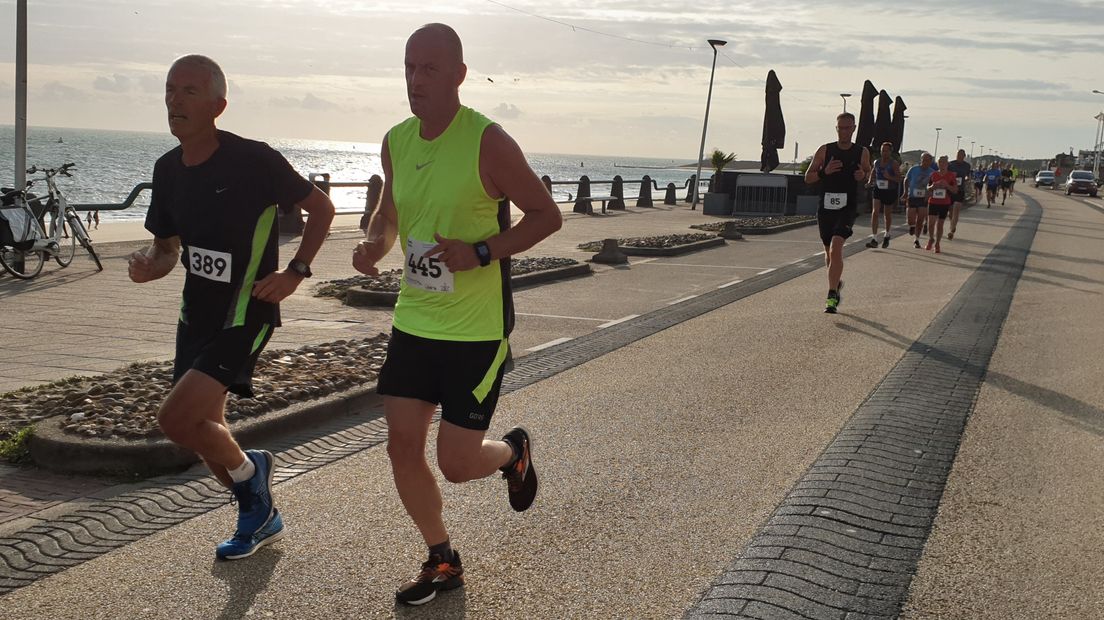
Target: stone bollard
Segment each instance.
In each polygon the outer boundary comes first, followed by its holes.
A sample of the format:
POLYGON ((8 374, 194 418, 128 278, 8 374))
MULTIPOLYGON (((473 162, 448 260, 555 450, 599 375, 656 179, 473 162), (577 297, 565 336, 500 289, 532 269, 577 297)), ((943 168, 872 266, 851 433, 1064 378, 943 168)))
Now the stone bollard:
POLYGON ((587 200, 580 200, 585 198, 589 199, 591 195, 590 180, 588 176, 583 175, 580 179, 575 203, 573 209, 574 213, 588 214, 592 213, 591 201, 587 200))
POLYGON ((672 182, 667 185, 665 198, 664 199, 664 205, 677 205, 677 186, 672 182))
POLYGON ((382 198, 383 180, 379 175, 372 175, 369 180, 366 196, 364 212, 360 220, 359 226, 362 231, 366 231, 373 213, 377 210, 382 198))
POLYGON ((641 181, 636 207, 653 207, 653 201, 651 191, 653 182, 648 175, 644 175, 641 181))
POLYGON ((604 264, 628 264, 628 257, 620 250, 617 239, 604 239, 602 243, 602 247, 599 253, 595 254, 591 259, 592 262, 604 264))
POLYGON ((623 179, 620 175, 616 175, 613 180, 611 191, 611 194, 615 199, 608 202, 608 209, 613 210, 625 210, 626 206, 624 200, 624 184, 623 179))
POLYGON ((719 234, 720 237, 731 240, 738 240, 743 239, 743 235, 737 229, 738 225, 736 221, 727 221, 723 229, 719 234))
POLYGON ((684 202, 692 202, 694 197, 694 191, 696 187, 698 181, 696 175, 691 175, 686 184, 687 189, 687 193, 684 202))
POLYGON ((541 180, 549 194, 553 196, 552 183, 551 178, 547 175, 542 175, 541 180))

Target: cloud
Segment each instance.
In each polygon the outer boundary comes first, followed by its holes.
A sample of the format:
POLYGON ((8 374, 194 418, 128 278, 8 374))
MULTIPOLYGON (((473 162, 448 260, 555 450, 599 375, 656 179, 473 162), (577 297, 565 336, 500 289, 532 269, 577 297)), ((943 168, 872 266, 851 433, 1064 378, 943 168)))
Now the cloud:
POLYGON ((138 85, 141 91, 150 94, 159 94, 164 92, 165 86, 165 76, 152 74, 144 74, 138 78, 138 85))
POLYGON ((124 75, 118 74, 114 74, 111 76, 100 76, 95 79, 93 83, 93 87, 98 90, 116 93, 124 93, 130 90, 132 83, 131 79, 124 75))
POLYGON ((38 94, 38 99, 49 102, 82 102, 88 100, 88 94, 84 91, 76 89, 56 81, 52 81, 43 85, 38 94))
POLYGON ((492 111, 492 115, 496 118, 507 119, 516 119, 522 115, 522 111, 515 105, 502 102, 497 105, 492 111))
POLYGON ((314 111, 320 111, 337 110, 341 107, 335 103, 318 97, 311 92, 301 98, 291 97, 285 97, 275 98, 271 100, 271 104, 277 107, 288 108, 296 108, 314 111))

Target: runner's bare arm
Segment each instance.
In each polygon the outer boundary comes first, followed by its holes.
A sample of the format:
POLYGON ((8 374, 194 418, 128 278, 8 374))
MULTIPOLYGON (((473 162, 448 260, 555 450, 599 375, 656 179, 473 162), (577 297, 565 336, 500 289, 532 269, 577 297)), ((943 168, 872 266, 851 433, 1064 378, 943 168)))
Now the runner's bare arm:
POLYGON ((859 170, 856 170, 855 176, 855 180, 861 181, 869 176, 872 170, 869 154, 869 149, 863 148, 861 156, 861 161, 859 170))
POLYGON ((359 271, 368 275, 378 275, 379 272, 375 265, 391 250, 398 233, 398 219, 392 191, 393 183, 392 166, 389 154, 387 137, 385 136, 381 148, 381 160, 385 178, 380 205, 371 218, 366 233, 366 239, 358 243, 353 253, 353 266, 359 271))
MULTIPOLYGON (((557 231, 562 225, 562 216, 551 195, 529 166, 520 147, 499 125, 491 125, 484 132, 481 143, 479 168, 485 190, 492 199, 509 198, 524 216, 513 226, 482 241, 487 244, 492 260, 504 258, 525 251, 557 231)), ((449 239, 436 235, 437 245, 425 254, 438 255, 453 272, 479 267, 479 261, 472 244, 455 239, 449 239)))
MULTIPOLYGON (((316 255, 325 239, 334 216, 334 207, 328 196, 316 187, 305 198, 295 205, 308 214, 300 244, 294 258, 309 265, 316 255)), ((258 299, 276 304, 293 293, 304 278, 299 273, 286 268, 269 274, 254 284, 252 295, 258 299)))
POLYGON ((128 274, 132 281, 139 283, 146 282, 161 278, 171 272, 179 259, 181 245, 178 235, 167 238, 161 238, 155 237, 153 243, 146 249, 135 252, 129 257, 128 268, 128 274))
POLYGON ((818 172, 824 165, 824 159, 826 150, 824 146, 821 146, 815 154, 805 174, 805 184, 814 184, 820 181, 820 177, 818 172))

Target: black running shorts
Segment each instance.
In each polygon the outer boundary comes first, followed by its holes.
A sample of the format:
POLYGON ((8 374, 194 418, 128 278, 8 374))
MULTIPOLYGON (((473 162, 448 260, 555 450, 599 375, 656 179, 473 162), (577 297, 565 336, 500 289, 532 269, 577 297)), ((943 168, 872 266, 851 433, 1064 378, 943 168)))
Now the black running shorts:
POLYGON ((256 362, 271 336, 273 329, 269 323, 252 324, 224 329, 218 328, 205 329, 178 321, 173 378, 174 385, 188 370, 197 370, 215 379, 235 394, 245 397, 254 397, 251 382, 256 362))
POLYGON ((837 236, 847 240, 853 233, 853 226, 857 213, 857 209, 849 207, 837 210, 828 210, 821 207, 817 213, 817 219, 821 240, 825 246, 830 246, 832 239, 837 236))
POLYGON ((947 217, 950 210, 950 205, 929 205, 928 209, 929 209, 928 213, 929 217, 934 216, 941 220, 945 220, 947 217))
POLYGON ((897 204, 899 196, 895 190, 881 190, 875 189, 873 193, 873 198, 879 200, 883 206, 894 206, 897 204))
POLYGON ((907 200, 908 201, 907 208, 927 208, 927 198, 922 198, 909 196, 907 200))
POLYGON ((502 380, 510 358, 508 345, 504 340, 467 342, 429 339, 409 334, 393 328, 385 362, 379 373, 377 391, 381 395, 415 399, 441 406, 443 420, 467 429, 483 431, 487 430, 496 407, 502 380))

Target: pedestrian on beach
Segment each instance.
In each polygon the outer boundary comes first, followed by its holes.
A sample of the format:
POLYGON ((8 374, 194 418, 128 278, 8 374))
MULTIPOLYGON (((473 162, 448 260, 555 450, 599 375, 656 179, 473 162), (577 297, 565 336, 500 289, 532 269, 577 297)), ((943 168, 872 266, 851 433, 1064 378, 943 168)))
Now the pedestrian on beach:
POLYGON ((842 299, 843 245, 853 233, 853 225, 857 215, 857 191, 859 184, 869 178, 871 169, 869 153, 865 147, 852 143, 852 137, 856 129, 854 114, 842 113, 836 118, 837 141, 823 145, 817 151, 805 175, 805 183, 810 184, 820 183, 817 216, 820 237, 825 249, 825 261, 827 270, 828 292, 825 307, 825 313, 836 313, 842 299))
POLYGON ((167 439, 198 454, 216 478, 233 493, 239 511, 234 535, 216 546, 216 558, 229 560, 247 557, 283 535, 283 520, 272 499, 273 455, 264 449, 243 451, 231 434, 224 414, 228 390, 242 397, 252 397, 251 378, 257 359, 280 321, 278 304, 311 275, 310 265, 326 236, 335 211, 328 197, 292 169, 284 157, 269 146, 216 128, 215 122, 227 105, 226 77, 217 63, 204 55, 189 55, 176 59, 168 73, 164 92, 170 130, 181 144, 158 159, 154 167, 152 196, 144 227, 154 235, 152 246, 129 256, 129 277, 140 284, 166 276, 180 260, 186 272, 178 325, 172 388, 158 412, 158 422, 167 439), (300 246, 286 269, 278 269, 277 204, 294 204, 309 214, 300 246))
POLYGON ((419 573, 398 588, 395 599, 402 604, 419 605, 432 601, 437 592, 463 586, 463 567, 444 523, 442 493, 426 458, 427 437, 438 404, 442 410, 437 436, 437 464, 448 482, 459 483, 481 479, 501 471, 506 481, 509 503, 515 511, 526 511, 536 496, 538 480, 532 461, 531 438, 523 427, 514 427, 500 440, 485 439, 510 355, 508 341, 514 318, 510 285, 509 257, 533 246, 559 229, 563 219, 552 197, 529 166, 519 145, 498 125, 460 102, 458 90, 466 75, 461 39, 445 24, 426 24, 409 37, 405 52, 407 95, 413 116, 392 128, 383 139, 381 156, 385 179, 382 203, 352 257, 354 267, 363 274, 378 275, 378 265, 399 238, 404 270, 387 356, 377 380, 388 426, 388 450, 398 495, 429 549, 419 573), (508 198, 524 215, 512 228, 508 198))

